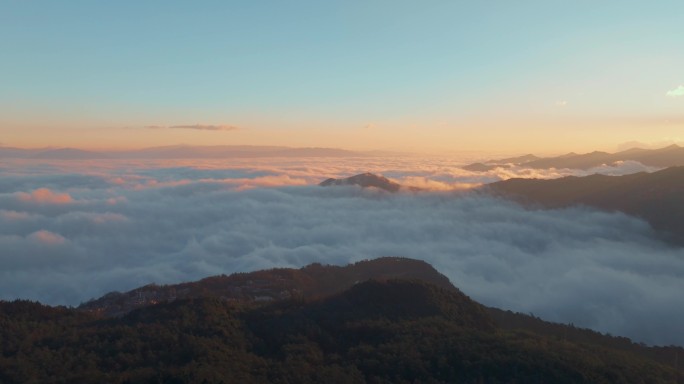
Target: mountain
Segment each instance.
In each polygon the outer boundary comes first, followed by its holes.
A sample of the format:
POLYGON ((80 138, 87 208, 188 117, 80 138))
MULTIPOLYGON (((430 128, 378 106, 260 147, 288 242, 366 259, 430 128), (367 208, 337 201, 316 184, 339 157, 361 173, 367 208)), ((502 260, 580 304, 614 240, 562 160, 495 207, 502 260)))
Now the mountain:
POLYGON ((184 158, 249 158, 272 157, 348 157, 363 156, 363 153, 334 148, 295 148, 275 146, 249 146, 245 145, 229 146, 194 146, 180 145, 178 146, 155 147, 138 150, 121 152, 118 156, 124 158, 138 158, 161 159, 184 158))
POLYGON ((356 185, 364 188, 373 187, 390 192, 398 192, 403 186, 384 177, 370 173, 364 173, 342 179, 329 178, 318 185, 326 187, 331 186, 345 186, 356 185))
POLYGON ((645 219, 657 230, 662 232, 667 239, 684 244, 684 167, 673 167, 651 173, 644 172, 621 176, 594 175, 582 177, 566 177, 548 180, 532 179, 512 179, 492 183, 482 187, 483 191, 515 199, 523 203, 539 205, 546 207, 565 207, 575 205, 586 205, 609 211, 619 211, 645 219))
POLYGON ((0 382, 163 383, 210 383, 229 382, 252 383, 536 383, 679 383, 684 377, 673 365, 683 348, 661 349, 662 357, 648 355, 649 348, 633 344, 633 350, 612 347, 597 334, 599 341, 574 340, 575 334, 560 336, 543 334, 545 324, 522 315, 510 314, 496 322, 488 310, 458 291, 421 281, 388 279, 359 282, 344 291, 314 300, 282 300, 271 303, 241 303, 210 297, 177 300, 135 310, 121 317, 105 319, 94 313, 61 307, 55 308, 24 301, 0 302, 0 382), (498 324, 523 318, 524 326, 498 324))
POLYGON ((37 150, 31 150, 20 148, 10 147, 6 147, 0 146, 0 158, 23 158, 27 157, 31 154, 37 152, 37 150))
POLYGON ((486 172, 496 168, 507 168, 513 165, 522 165, 534 161, 541 159, 537 156, 530 154, 525 155, 495 160, 490 160, 483 163, 480 162, 467 165, 461 168, 473 172, 486 172))
POLYGON ((124 151, 117 153, 117 158, 150 159, 188 159, 211 158, 242 157, 257 157, 266 156, 270 153, 283 150, 285 147, 267 146, 201 146, 179 145, 154 147, 135 150, 124 151))
POLYGON ((89 151, 71 148, 61 148, 57 149, 52 149, 39 152, 30 156, 30 158, 37 159, 71 160, 105 159, 111 158, 106 153, 89 151))
POLYGON ((442 317, 461 326, 492 332, 495 328, 494 323, 483 306, 473 301, 452 285, 441 287, 428 283, 420 279, 369 279, 356 284, 348 289, 319 301, 314 302, 309 309, 313 317, 315 313, 319 313, 330 321, 347 322, 360 318, 369 319, 380 318, 396 321, 436 316, 442 317))
POLYGON ((546 337, 573 343, 601 346, 605 348, 631 353, 659 362, 665 365, 670 365, 684 373, 684 366, 678 361, 684 352, 684 348, 677 346, 655 346, 647 347, 642 344, 632 342, 629 338, 602 334, 593 330, 576 327, 572 324, 563 324, 548 322, 534 316, 488 307, 487 312, 495 322, 496 326, 509 331, 523 331, 546 337))
POLYGON ((474 163, 461 167, 462 169, 473 172, 487 172, 496 168, 505 168, 510 167, 510 165, 505 163, 501 164, 489 164, 483 163, 477 162, 479 163, 474 163))
POLYGON ((438 272, 430 265, 424 261, 393 257, 383 257, 378 259, 362 261, 344 267, 314 264, 298 269, 284 268, 209 277, 196 282, 160 286, 152 284, 123 293, 117 292, 109 293, 100 298, 80 305, 78 309, 113 316, 121 315, 134 309, 172 300, 205 297, 216 297, 226 300, 238 302, 256 301, 261 302, 270 302, 282 299, 310 299, 334 294, 345 290, 357 283, 368 279, 385 280, 394 278, 409 279, 416 279, 434 284, 445 289, 455 289, 446 277, 438 272))
POLYGON ((586 154, 575 154, 573 153, 551 158, 543 158, 523 164, 525 167, 537 169, 561 168, 580 169, 587 169, 605 164, 610 164, 622 160, 636 160, 628 156, 618 156, 618 154, 612 154, 605 152, 596 151, 586 154))
POLYGON ((271 157, 354 157, 367 155, 366 153, 356 152, 342 149, 332 148, 317 148, 314 147, 310 148, 288 148, 272 152, 271 157))
POLYGON ((539 160, 540 158, 532 154, 528 154, 524 155, 515 157, 511 157, 498 160, 499 163, 508 164, 521 164, 530 163, 528 162, 539 160))
POLYGON ((677 145, 672 145, 667 147, 653 150, 648 149, 634 148, 615 153, 611 153, 596 151, 584 154, 570 153, 555 157, 541 158, 531 155, 527 155, 519 157, 495 160, 490 160, 484 163, 476 163, 464 166, 463 169, 478 172, 484 172, 499 167, 507 167, 511 165, 518 165, 526 168, 541 169, 560 168, 581 169, 585 170, 606 164, 612 164, 622 161, 637 161, 647 166, 660 167, 684 166, 684 148, 677 145))
POLYGON ((0 147, 0 158, 56 159, 61 160, 86 159, 210 159, 235 158, 298 157, 355 157, 376 156, 371 152, 358 152, 335 148, 296 148, 277 146, 249 146, 245 145, 227 146, 202 146, 176 145, 121 151, 89 151, 72 148, 44 149, 26 149, 6 147, 0 147))
POLYGON ((31 149, 7 147, 0 147, 0 158, 11 158, 34 159, 67 160, 77 159, 81 160, 92 159, 100 159, 109 158, 111 157, 103 152, 88 151, 72 148, 35 148, 31 149))

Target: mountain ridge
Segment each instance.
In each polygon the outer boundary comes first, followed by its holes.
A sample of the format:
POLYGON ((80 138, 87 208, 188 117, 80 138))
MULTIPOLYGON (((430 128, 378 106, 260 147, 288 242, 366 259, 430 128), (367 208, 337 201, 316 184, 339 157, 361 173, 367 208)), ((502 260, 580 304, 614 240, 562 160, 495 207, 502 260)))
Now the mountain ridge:
POLYGON ((557 169, 564 168, 585 170, 603 165, 609 165, 624 161, 635 161, 647 166, 662 168, 676 166, 684 166, 684 148, 675 144, 657 149, 632 148, 614 153, 595 151, 589 153, 579 154, 572 152, 561 156, 540 158, 533 155, 528 155, 510 158, 473 163, 462 167, 464 169, 475 172, 485 172, 499 167, 507 168, 513 165, 533 169, 557 169))
POLYGON ((93 312, 109 316, 120 316, 134 309, 169 301, 197 297, 218 297, 228 301, 242 302, 253 301, 269 302, 284 299, 310 299, 340 292, 352 286, 358 282, 370 279, 383 280, 392 278, 417 279, 430 282, 446 289, 456 290, 447 277, 440 273, 425 261, 396 257, 382 257, 377 259, 360 261, 343 267, 313 263, 299 269, 281 268, 207 277, 198 281, 168 285, 149 284, 126 292, 111 292, 78 306, 79 310, 93 312))
POLYGON ((684 244, 684 165, 665 169, 651 173, 643 172, 621 176, 593 175, 580 177, 572 176, 555 179, 528 179, 516 178, 488 184, 480 188, 482 192, 513 199, 527 205, 533 204, 548 208, 559 208, 577 205, 585 205, 608 211, 618 211, 644 219, 668 239, 679 244, 684 244))
MULTIPOLYGON (((304 299, 290 298, 269 303, 228 301, 216 296, 190 297, 139 308, 119 317, 103 318, 96 313, 68 308, 55 308, 24 301, 0 302, 0 382, 193 382, 359 382, 459 382, 650 383, 681 382, 683 370, 671 363, 684 349, 676 347, 660 348, 646 347, 621 339, 542 321, 533 317, 483 307, 452 286, 439 286, 417 279, 368 279, 327 296, 304 299)), ((382 263, 374 265, 382 272, 382 263)))
POLYGON ((376 156, 371 152, 365 152, 353 151, 337 148, 307 147, 263 146, 235 145, 196 146, 188 145, 172 145, 128 150, 86 150, 75 148, 37 148, 29 149, 9 147, 0 147, 0 158, 17 158, 63 160, 112 159, 206 159, 239 158, 286 157, 361 157, 376 156))

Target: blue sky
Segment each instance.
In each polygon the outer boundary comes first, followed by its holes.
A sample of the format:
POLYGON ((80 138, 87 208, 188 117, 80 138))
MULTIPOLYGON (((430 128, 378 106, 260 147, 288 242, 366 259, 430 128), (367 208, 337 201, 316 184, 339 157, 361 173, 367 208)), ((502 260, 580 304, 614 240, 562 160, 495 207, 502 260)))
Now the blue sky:
POLYGON ((539 137, 532 147, 559 146, 549 141, 560 134, 570 143, 594 142, 597 147, 632 140, 651 142, 674 139, 684 126, 684 98, 666 95, 684 83, 684 4, 680 1, 484 1, 315 1, 263 2, 213 1, 197 2, 155 1, 97 2, 93 1, 0 1, 0 103, 0 142, 5 145, 69 145, 62 137, 81 135, 89 140, 73 144, 97 146, 109 140, 121 146, 139 140, 150 145, 178 142, 308 145, 355 147, 360 141, 387 147, 409 149, 414 143, 421 148, 487 149, 488 143, 500 150, 521 137, 539 137), (184 124, 229 124, 242 128, 237 132, 175 132, 165 135, 125 128, 184 124), (491 143, 491 136, 502 138, 491 143))

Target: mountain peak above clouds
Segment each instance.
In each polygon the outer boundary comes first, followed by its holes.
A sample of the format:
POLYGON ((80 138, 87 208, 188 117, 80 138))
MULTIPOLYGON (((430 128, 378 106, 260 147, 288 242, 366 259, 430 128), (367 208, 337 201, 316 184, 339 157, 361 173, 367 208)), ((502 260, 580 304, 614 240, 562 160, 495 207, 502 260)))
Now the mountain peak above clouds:
POLYGON ((367 172, 362 174, 355 175, 347 178, 341 179, 330 178, 318 184, 325 187, 332 186, 347 186, 356 185, 365 188, 372 187, 384 190, 390 192, 398 192, 402 187, 401 185, 386 178, 386 177, 367 172))

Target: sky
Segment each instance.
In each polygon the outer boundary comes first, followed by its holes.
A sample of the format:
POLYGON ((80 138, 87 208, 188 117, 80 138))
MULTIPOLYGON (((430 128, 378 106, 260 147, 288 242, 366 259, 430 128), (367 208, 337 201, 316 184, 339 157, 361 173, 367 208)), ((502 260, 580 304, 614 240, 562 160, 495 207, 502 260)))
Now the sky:
POLYGON ((0 145, 20 147, 72 147, 96 149, 119 149, 181 144, 202 145, 271 145, 333 147, 427 152, 480 150, 546 153, 616 149, 623 142, 654 144, 684 141, 684 39, 681 29, 684 3, 680 1, 404 1, 400 0, 332 1, 133 1, 121 2, 0 0, 0 145))

